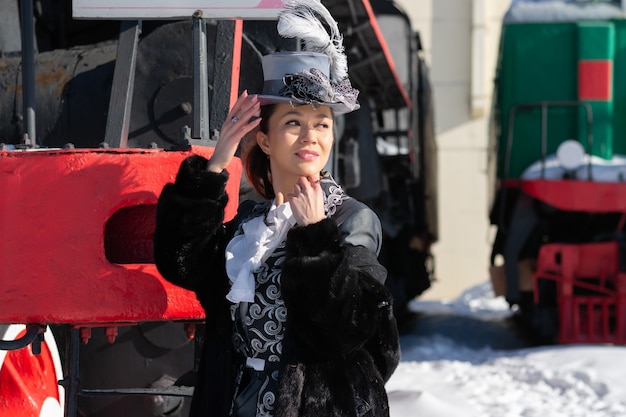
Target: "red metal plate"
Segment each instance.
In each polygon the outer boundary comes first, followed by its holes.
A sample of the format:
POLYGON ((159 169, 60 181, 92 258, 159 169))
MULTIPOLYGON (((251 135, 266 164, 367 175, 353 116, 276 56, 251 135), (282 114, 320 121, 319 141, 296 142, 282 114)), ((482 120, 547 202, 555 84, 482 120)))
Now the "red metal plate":
MULTIPOLYGON (((132 323, 143 321, 203 319, 203 311, 194 294, 169 283, 162 278, 151 261, 151 240, 154 227, 154 212, 159 194, 166 182, 173 182, 181 161, 193 153, 210 156, 212 148, 194 147, 190 152, 157 150, 119 149, 13 152, 0 152, 0 284, 0 323, 64 323, 77 324, 100 323, 132 323)), ((242 163, 236 158, 228 168, 230 178, 226 189, 230 197, 226 212, 227 220, 233 217, 236 211, 242 163)))
POLYGON ((521 181, 521 187, 524 192, 537 199, 562 210, 599 213, 626 212, 626 183, 618 183, 583 181, 567 180, 556 181, 552 180, 537 180, 535 181, 521 181))

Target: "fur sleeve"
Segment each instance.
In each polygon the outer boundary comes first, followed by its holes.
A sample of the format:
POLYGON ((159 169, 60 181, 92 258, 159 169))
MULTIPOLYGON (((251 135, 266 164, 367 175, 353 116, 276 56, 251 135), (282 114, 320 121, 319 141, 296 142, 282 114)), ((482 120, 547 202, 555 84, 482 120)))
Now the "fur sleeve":
POLYGON ((154 256, 156 266, 165 279, 177 285, 195 291, 205 310, 210 302, 207 298, 210 293, 226 293, 224 279, 209 280, 210 276, 221 274, 224 268, 223 263, 224 225, 224 209, 228 199, 225 189, 228 173, 225 171, 219 174, 206 171, 207 159, 194 155, 183 161, 177 175, 175 183, 166 185, 162 191, 157 206, 156 225, 154 239, 154 256), (209 281, 213 291, 208 290, 209 281))
MULTIPOLYGON (((390 356, 397 356, 397 328, 381 333, 381 327, 390 325, 380 310, 391 305, 391 296, 383 283, 386 276, 386 270, 378 263, 374 249, 378 245, 374 242, 355 245, 349 243, 352 236, 346 228, 339 228, 333 219, 326 219, 318 223, 292 229, 287 238, 287 252, 281 280, 283 294, 288 313, 288 331, 303 359, 316 360, 330 359, 364 346, 369 341, 382 334, 387 334, 390 339, 384 342, 390 347, 390 356)), ((343 224, 360 223, 357 218, 343 224)), ((357 238, 364 242, 364 235, 357 233, 357 238)), ((353 214, 357 216, 364 214, 360 211, 353 214)))

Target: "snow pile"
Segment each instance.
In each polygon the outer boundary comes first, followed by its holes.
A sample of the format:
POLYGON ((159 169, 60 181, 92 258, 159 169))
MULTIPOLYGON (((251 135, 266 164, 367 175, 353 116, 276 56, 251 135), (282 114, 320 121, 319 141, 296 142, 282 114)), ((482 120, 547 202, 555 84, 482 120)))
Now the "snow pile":
POLYGON ((415 312, 436 313, 452 313, 484 318, 505 318, 512 314, 508 304, 503 297, 494 297, 491 283, 488 281, 469 289, 460 295, 458 299, 450 301, 446 300, 438 301, 425 301, 417 299, 413 300, 409 305, 410 309, 415 312))
MULTIPOLYGON (((402 362, 386 386, 390 397, 391 417, 459 417, 626 417, 626 385, 623 378, 623 369, 626 364, 626 347, 605 345, 569 345, 507 350, 495 350, 488 347, 472 348, 459 343, 459 339, 454 339, 436 334, 422 336, 411 334, 402 337, 402 362)), ((510 312, 505 300, 494 298, 488 283, 469 290, 453 302, 437 302, 417 301, 411 306, 417 311, 442 313, 446 312, 491 318, 506 317, 510 312)))

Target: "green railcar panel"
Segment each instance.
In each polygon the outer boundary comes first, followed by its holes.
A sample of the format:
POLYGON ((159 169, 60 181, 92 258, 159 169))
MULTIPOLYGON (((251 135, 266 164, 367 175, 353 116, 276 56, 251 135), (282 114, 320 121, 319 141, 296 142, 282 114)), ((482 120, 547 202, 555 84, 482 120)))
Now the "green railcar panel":
POLYGON ((617 20, 613 22, 615 26, 615 46, 614 69, 613 85, 614 89, 614 106, 613 129, 613 151, 615 154, 626 155, 626 60, 626 20, 617 20))
POLYGON ((580 59, 597 60, 607 59, 613 57, 615 50, 615 34, 613 22, 580 22, 575 24, 577 28, 577 47, 580 59))
MULTIPOLYGON (((510 160, 507 173, 504 168, 507 154, 507 140, 509 136, 509 119, 515 106, 527 103, 535 103, 543 101, 572 101, 576 99, 577 81, 576 73, 572 71, 577 61, 577 55, 574 43, 575 26, 567 24, 538 24, 510 24, 504 27, 501 62, 498 87, 500 114, 501 135, 499 139, 498 158, 499 177, 518 178, 524 169, 541 157, 541 109, 516 112, 510 152, 510 160)), ((553 152, 562 141, 575 136, 578 128, 571 120, 578 110, 571 108, 551 108, 549 114, 547 128, 547 145, 548 153, 553 152)))
POLYGON ((614 136, 618 137, 626 128, 626 121, 614 115, 625 109, 626 83, 613 80, 625 64, 626 39, 624 22, 603 21, 599 22, 519 23, 508 24, 503 27, 496 95, 499 122, 498 153, 498 178, 518 179, 527 167, 542 158, 542 128, 546 133, 545 154, 553 154, 563 141, 570 139, 579 140, 587 149, 588 131, 584 107, 575 106, 577 102, 587 103, 593 111, 593 144, 591 154, 608 159, 625 147, 623 143, 614 145, 614 136), (551 103, 545 108, 546 122, 542 126, 542 108, 538 106, 519 107, 519 105, 543 103, 551 103), (515 118, 511 125, 511 115, 516 108, 515 118), (619 118, 619 127, 614 125, 619 118), (507 162, 507 150, 510 155, 507 162))

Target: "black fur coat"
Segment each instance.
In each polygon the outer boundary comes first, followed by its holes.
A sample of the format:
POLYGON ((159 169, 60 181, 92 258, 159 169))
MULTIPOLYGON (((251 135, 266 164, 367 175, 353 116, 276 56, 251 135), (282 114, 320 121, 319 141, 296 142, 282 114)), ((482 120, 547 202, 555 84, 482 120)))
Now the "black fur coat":
MULTIPOLYGON (((287 235, 285 261, 282 265, 281 291, 288 313, 278 384, 276 417, 375 417, 389 416, 388 401, 384 386, 399 362, 399 340, 391 305, 391 297, 384 285, 386 272, 376 259, 376 245, 380 239, 378 220, 370 209, 354 199, 349 199, 335 213, 321 222, 303 227, 295 226, 287 235)), ((243 359, 232 347, 232 323, 229 312, 230 303, 225 298, 229 288, 224 259, 225 247, 250 209, 251 204, 243 203, 235 219, 223 225, 224 209, 228 198, 225 189, 228 173, 217 174, 206 171, 207 159, 193 155, 183 162, 174 184, 166 184, 159 199, 154 244, 155 262, 162 275, 170 281, 195 292, 206 312, 206 333, 191 411, 191 417, 227 417, 233 396, 235 374, 243 359)))

